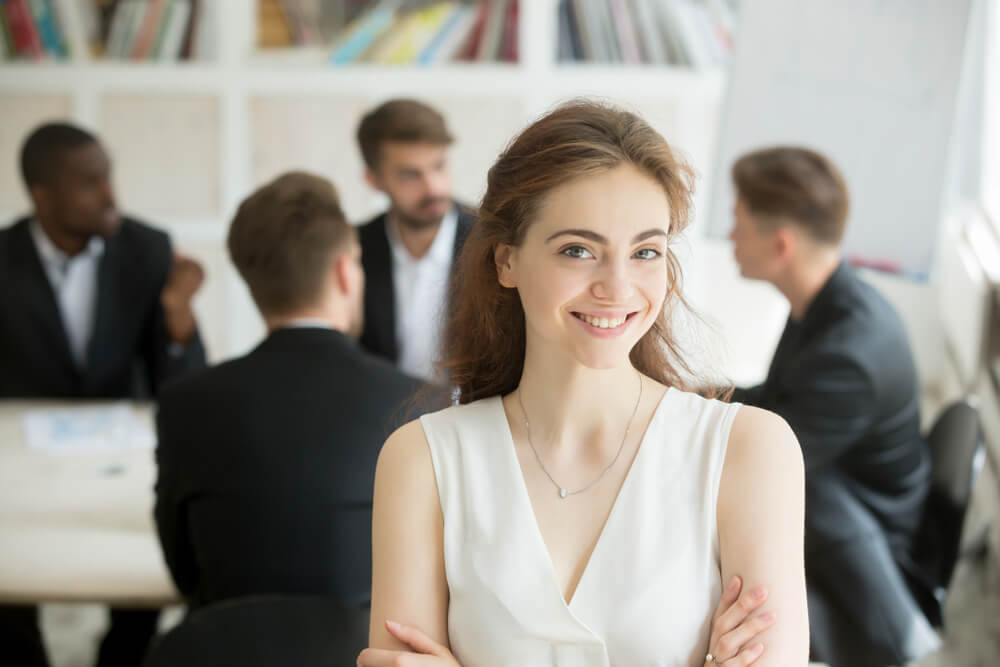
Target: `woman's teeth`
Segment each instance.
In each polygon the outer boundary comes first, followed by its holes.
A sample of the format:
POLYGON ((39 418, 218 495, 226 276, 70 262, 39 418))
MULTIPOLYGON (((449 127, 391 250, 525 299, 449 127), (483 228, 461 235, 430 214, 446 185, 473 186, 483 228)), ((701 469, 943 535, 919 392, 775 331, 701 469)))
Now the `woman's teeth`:
POLYGON ((626 321, 627 316, 611 319, 594 317, 579 313, 578 318, 595 327, 608 329, 620 326, 626 321))

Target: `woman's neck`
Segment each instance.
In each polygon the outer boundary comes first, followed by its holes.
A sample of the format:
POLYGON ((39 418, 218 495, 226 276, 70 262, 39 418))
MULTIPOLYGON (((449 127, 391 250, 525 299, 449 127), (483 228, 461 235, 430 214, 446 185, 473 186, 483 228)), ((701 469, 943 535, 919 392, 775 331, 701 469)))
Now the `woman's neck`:
POLYGON ((528 352, 512 413, 517 420, 525 417, 520 408, 522 402, 530 425, 530 433, 535 448, 552 452, 553 456, 577 456, 582 448, 590 449, 617 446, 636 409, 642 388, 651 389, 650 384, 628 361, 618 368, 601 370, 587 368, 564 354, 533 355, 528 352))

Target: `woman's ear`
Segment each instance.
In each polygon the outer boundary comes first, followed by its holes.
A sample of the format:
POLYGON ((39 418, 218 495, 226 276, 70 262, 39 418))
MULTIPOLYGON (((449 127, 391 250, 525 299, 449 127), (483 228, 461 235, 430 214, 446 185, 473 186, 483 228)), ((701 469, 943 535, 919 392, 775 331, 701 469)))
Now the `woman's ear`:
POLYGON ((507 244, 498 244, 494 252, 494 258, 497 270, 498 281, 503 287, 510 288, 514 288, 517 286, 513 274, 514 273, 512 264, 513 252, 513 247, 507 244))

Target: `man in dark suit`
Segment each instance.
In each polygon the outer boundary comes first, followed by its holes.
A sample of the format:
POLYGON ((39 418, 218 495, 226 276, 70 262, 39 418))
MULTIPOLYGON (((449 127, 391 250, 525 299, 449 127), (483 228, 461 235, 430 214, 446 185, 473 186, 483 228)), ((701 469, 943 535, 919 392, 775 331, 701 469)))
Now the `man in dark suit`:
MULTIPOLYGON (((0 311, 0 398, 149 398, 155 396, 165 381, 206 363, 190 302, 204 276, 196 262, 173 253, 167 234, 117 213, 110 181, 110 159, 94 135, 73 126, 54 122, 37 128, 27 139, 21 153, 22 172, 35 212, 0 231, 0 285, 4 285, 0 311)), ((140 660, 156 627, 157 611, 111 610, 111 628, 100 649, 98 665, 136 665, 140 660)), ((0 613, 0 644, 20 657, 18 664, 47 664, 34 607, 4 606, 0 613)))
POLYGON ((367 167, 366 178, 369 184, 389 197, 390 209, 360 227, 362 260, 368 281, 365 298, 365 326, 360 343, 372 353, 391 361, 405 372, 426 379, 435 379, 434 363, 438 355, 440 331, 447 314, 447 294, 453 265, 475 220, 474 212, 452 200, 447 151, 452 139, 441 114, 419 101, 399 99, 384 103, 364 116, 356 134, 367 167))
POLYGON ((834 667, 902 664, 936 647, 937 639, 912 596, 903 571, 930 484, 930 455, 920 432, 918 380, 904 326, 890 304, 841 260, 840 244, 848 211, 847 187, 835 167, 820 154, 800 148, 772 148, 746 154, 731 169, 737 195, 732 234, 735 256, 743 277, 770 282, 788 299, 791 313, 763 385, 735 391, 734 400, 772 410, 787 420, 802 445, 806 470, 806 566, 813 657, 834 667))
MULTIPOLYGON (((422 384, 362 350, 354 340, 361 329, 364 279, 355 231, 346 221, 333 186, 321 177, 291 172, 258 189, 239 206, 228 236, 229 253, 270 329, 267 338, 247 355, 172 384, 161 396, 157 423, 158 437, 155 517, 166 561, 175 582, 192 608, 243 595, 272 593, 325 595, 365 616, 370 602, 372 494, 377 455, 387 435, 407 417, 410 400, 422 384)), ((362 630, 352 660, 367 643, 367 623, 357 624, 362 630)))

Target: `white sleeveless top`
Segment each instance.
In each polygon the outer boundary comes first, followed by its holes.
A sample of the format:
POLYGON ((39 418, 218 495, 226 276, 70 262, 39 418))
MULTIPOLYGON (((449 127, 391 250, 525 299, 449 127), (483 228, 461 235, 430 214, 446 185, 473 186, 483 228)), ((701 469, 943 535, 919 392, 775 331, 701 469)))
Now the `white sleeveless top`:
POLYGON ((565 604, 549 555, 537 526, 500 396, 422 416, 421 420, 430 448, 444 520, 444 555, 449 594, 448 630, 452 652, 463 667, 490 665, 601 667, 606 666, 703 666, 709 637, 711 616, 722 592, 716 514, 718 488, 732 421, 739 407, 669 388, 656 409, 632 465, 569 605, 565 604))

